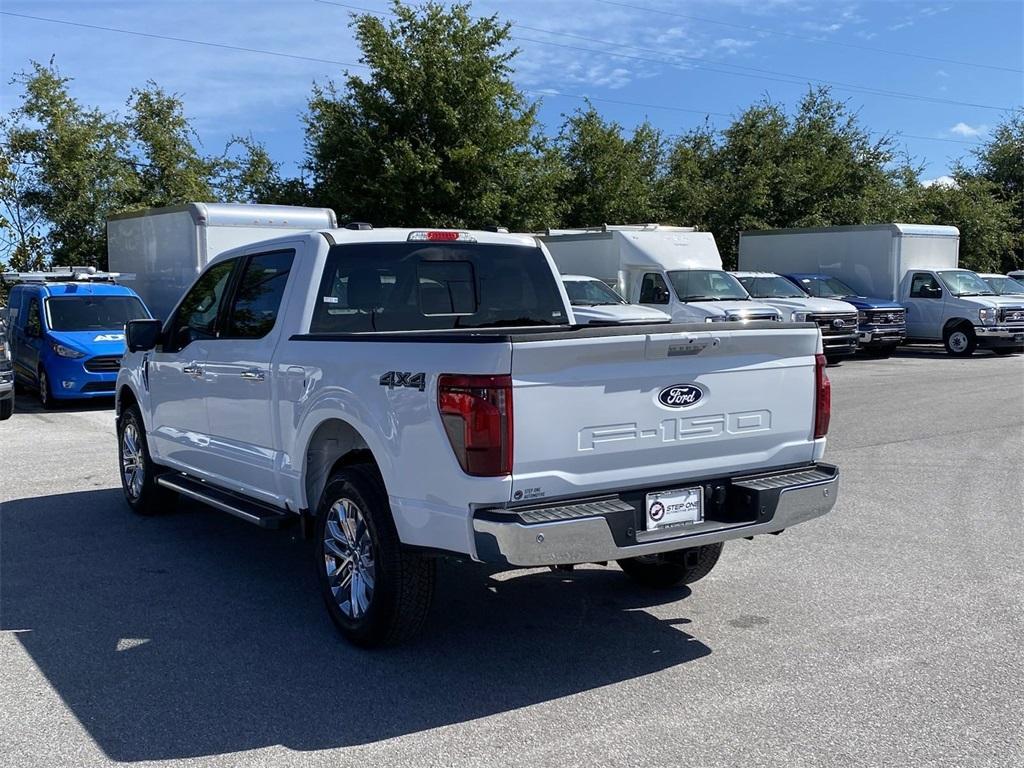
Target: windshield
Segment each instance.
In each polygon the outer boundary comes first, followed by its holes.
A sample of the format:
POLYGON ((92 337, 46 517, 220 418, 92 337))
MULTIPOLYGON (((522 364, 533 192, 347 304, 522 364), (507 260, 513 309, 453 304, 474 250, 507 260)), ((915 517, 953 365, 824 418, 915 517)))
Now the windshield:
POLYGON ((943 283, 950 292, 958 296, 996 295, 990 286, 975 273, 965 270, 944 270, 937 273, 943 283))
POLYGON ((813 296, 821 298, 841 298, 856 295, 855 291, 839 279, 832 277, 813 277, 811 278, 800 278, 799 283, 805 290, 813 296))
POLYGON ((112 296, 79 295, 71 296, 50 297, 47 301, 49 328, 54 331, 79 331, 122 330, 128 321, 136 319, 144 319, 149 317, 141 301, 135 296, 112 296))
POLYGON ((996 295, 1024 295, 1024 283, 1009 277, 998 276, 982 278, 996 295))
POLYGON ((603 282, 596 280, 564 280, 564 285, 571 304, 575 306, 586 306, 619 305, 628 303, 621 296, 603 282))
POLYGON ((788 280, 780 276, 774 275, 772 276, 743 276, 738 278, 740 282, 752 297, 761 299, 776 298, 806 298, 807 294, 788 280))
POLYGON ((749 296, 744 288, 735 277, 721 270, 682 270, 668 272, 669 277, 676 291, 680 301, 748 300, 749 296))

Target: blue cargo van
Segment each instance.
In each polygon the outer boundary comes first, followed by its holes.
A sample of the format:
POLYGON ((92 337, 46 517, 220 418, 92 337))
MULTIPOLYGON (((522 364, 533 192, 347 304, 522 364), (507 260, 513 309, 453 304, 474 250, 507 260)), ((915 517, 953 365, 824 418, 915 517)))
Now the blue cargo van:
POLYGON ((44 407, 51 407, 61 400, 113 396, 121 359, 125 351, 124 326, 128 320, 147 318, 151 316, 139 297, 128 287, 110 283, 78 282, 17 283, 11 288, 8 304, 9 340, 16 383, 36 390, 44 407))

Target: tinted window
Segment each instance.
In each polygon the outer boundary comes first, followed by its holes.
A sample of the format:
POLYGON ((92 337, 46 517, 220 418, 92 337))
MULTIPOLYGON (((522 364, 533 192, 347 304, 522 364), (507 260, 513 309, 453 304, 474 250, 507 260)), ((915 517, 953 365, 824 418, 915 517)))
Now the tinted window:
POLYGON ((912 279, 911 289, 909 294, 911 298, 936 298, 941 297, 941 289, 937 280, 931 273, 915 273, 912 279))
POLYGON ((282 251, 249 257, 239 282, 228 318, 226 336, 233 338, 261 338, 270 332, 274 327, 294 256, 294 251, 282 251))
POLYGON ((33 298, 30 301, 25 323, 25 329, 27 334, 31 336, 39 336, 42 332, 40 308, 38 299, 33 298))
POLYGON ((567 320, 555 279, 541 250, 535 247, 457 242, 440 244, 411 242, 334 246, 328 254, 311 325, 311 332, 341 333, 565 324, 567 320))
POLYGON ((148 318, 148 314, 140 300, 133 296, 107 296, 82 295, 50 297, 47 301, 48 317, 51 330, 60 331, 79 331, 122 330, 129 320, 148 318))
POLYGON ((801 278, 799 281, 802 287, 813 296, 825 298, 841 298, 855 295, 855 291, 837 278, 829 277, 825 278, 801 278))
POLYGON ((214 338, 216 332, 217 318, 221 301, 237 259, 233 259, 216 264, 203 273, 183 299, 172 320, 170 331, 171 337, 166 345, 167 351, 176 351, 183 348, 194 340, 214 338))
POLYGON ((657 273, 648 273, 644 275, 641 288, 639 303, 644 304, 669 304, 669 293, 667 285, 661 275, 657 273))

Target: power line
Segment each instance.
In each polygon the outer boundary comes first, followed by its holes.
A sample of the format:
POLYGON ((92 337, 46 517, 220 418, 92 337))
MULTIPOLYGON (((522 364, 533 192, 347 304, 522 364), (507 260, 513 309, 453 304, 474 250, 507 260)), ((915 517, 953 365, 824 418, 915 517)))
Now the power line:
MULTIPOLYGON (((647 48, 643 48, 587 37, 582 38, 595 43, 643 50, 661 56, 670 56, 677 59, 685 59, 694 63, 683 65, 662 58, 656 59, 617 52, 524 37, 516 34, 517 41, 544 45, 577 51, 613 56, 623 59, 657 64, 683 70, 696 69, 739 77, 800 85, 807 83, 814 83, 831 86, 838 90, 883 97, 1002 111, 1007 111, 1011 108, 883 89, 875 87, 811 77, 803 75, 725 63, 721 65, 745 70, 760 74, 751 74, 709 66, 704 59, 647 48)), ((321 4, 337 6, 382 16, 394 16, 392 12, 376 10, 332 0, 314 0, 321 4)), ((581 36, 570 33, 527 26, 512 22, 511 26, 552 35, 581 36)))
MULTIPOLYGON (((328 59, 290 54, 276 51, 231 45, 143 32, 138 31, 35 16, 4 11, 0 11, 0 15, 12 16, 34 20, 104 31, 165 40, 182 43, 206 46, 250 53, 298 59, 306 61, 353 67, 370 68, 366 65, 349 63, 328 59)), ((685 113, 724 117, 731 117, 725 113, 667 105, 620 100, 577 94, 572 94, 549 89, 540 90, 524 88, 526 92, 541 96, 549 96, 635 107, 685 113)), ((907 138, 911 138, 952 143, 977 145, 973 142, 945 138, 899 134, 907 138)), ((371 11, 382 15, 386 12, 371 11)), ((339 5, 339 3, 324 3, 339 5)))
POLYGON ((268 50, 190 39, 105 26, 37 16, 6 11, 0 11, 0 15, 15 17, 51 23, 90 29, 131 35, 147 38, 199 45, 235 51, 269 55, 311 62, 332 64, 342 66, 368 68, 367 65, 313 57, 268 50))
POLYGON ((695 21, 807 41, 816 43, 834 45, 849 48, 943 63, 1017 73, 1024 72, 1018 68, 952 59, 853 43, 818 37, 769 28, 741 24, 713 19, 627 3, 616 0, 594 0, 602 4, 695 21))

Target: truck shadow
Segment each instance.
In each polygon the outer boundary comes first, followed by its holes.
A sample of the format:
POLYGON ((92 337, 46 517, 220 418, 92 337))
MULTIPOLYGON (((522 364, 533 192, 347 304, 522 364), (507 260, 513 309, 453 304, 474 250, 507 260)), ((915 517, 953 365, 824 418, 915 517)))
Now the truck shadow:
POLYGON ((335 633, 316 590, 308 544, 285 532, 267 532, 196 505, 154 518, 137 518, 126 511, 119 490, 105 489, 11 501, 2 504, 0 552, 0 629, 11 630, 83 727, 112 760, 163 760, 229 753, 280 744, 299 751, 359 745, 529 706, 666 669, 710 654, 710 648, 680 628, 688 618, 659 619, 638 608, 685 598, 689 591, 646 592, 631 586, 617 569, 579 569, 570 580, 549 571, 495 575, 473 564, 443 562, 433 614, 421 640, 401 648, 370 652, 353 649, 335 633))
POLYGON ((49 411, 43 407, 34 391, 19 391, 16 396, 14 416, 21 414, 46 414, 50 413, 57 414, 64 412, 71 413, 113 411, 114 405, 114 396, 90 399, 68 400, 59 400, 53 410, 49 411))

